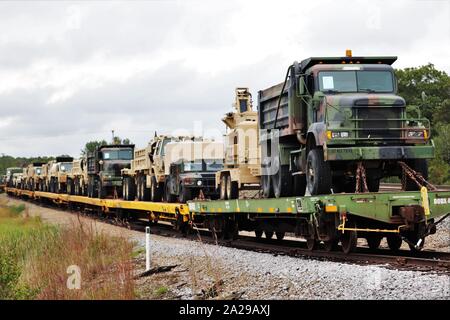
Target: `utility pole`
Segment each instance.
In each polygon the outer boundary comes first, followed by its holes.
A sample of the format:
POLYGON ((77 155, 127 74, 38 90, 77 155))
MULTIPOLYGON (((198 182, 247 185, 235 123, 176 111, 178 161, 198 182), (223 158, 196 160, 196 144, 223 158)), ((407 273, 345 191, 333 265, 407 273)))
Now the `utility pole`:
POLYGON ((112 131, 112 144, 116 143, 115 142, 114 130, 110 130, 112 131))

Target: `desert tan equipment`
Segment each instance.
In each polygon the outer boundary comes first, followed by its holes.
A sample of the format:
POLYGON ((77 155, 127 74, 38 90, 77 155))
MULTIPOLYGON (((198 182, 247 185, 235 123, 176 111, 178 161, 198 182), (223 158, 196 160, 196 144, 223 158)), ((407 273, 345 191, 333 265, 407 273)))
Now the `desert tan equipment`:
POLYGON ((48 182, 49 192, 58 193, 66 193, 67 183, 67 177, 69 172, 71 172, 73 159, 72 157, 57 157, 56 160, 48 162, 48 167, 47 180, 48 182))
POLYGON ((131 164, 131 169, 122 169, 123 183, 123 198, 126 200, 135 200, 135 198, 140 201, 152 201, 157 202, 162 201, 164 190, 165 174, 164 165, 165 147, 169 142, 178 141, 192 140, 194 137, 186 136, 179 136, 157 135, 148 143, 146 148, 134 150, 134 158, 131 164))
POLYGON ((42 166, 46 163, 36 162, 35 163, 29 164, 26 169, 26 175, 24 175, 24 180, 25 178, 24 185, 25 189, 33 191, 38 190, 40 190, 40 176, 42 172, 42 166))
POLYGON ((220 189, 220 199, 235 199, 239 197, 239 190, 244 189, 259 189, 261 172, 260 171, 260 153, 258 127, 257 112, 253 110, 251 93, 248 88, 236 88, 235 93, 235 101, 233 104, 234 112, 227 113, 222 120, 227 125, 227 133, 225 137, 225 154, 224 169, 216 173, 216 186, 220 189))
POLYGON ((73 165, 71 170, 68 174, 67 183, 67 194, 72 195, 76 195, 83 196, 87 195, 88 175, 86 165, 86 158, 82 158, 73 161, 73 165))

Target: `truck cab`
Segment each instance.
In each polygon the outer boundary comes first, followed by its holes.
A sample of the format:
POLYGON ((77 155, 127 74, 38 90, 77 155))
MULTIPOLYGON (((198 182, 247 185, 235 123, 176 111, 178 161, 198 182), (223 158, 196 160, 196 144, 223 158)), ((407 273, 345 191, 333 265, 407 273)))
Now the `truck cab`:
POLYGON ((10 167, 6 169, 5 183, 7 187, 13 187, 13 175, 18 173, 22 173, 22 168, 18 167, 10 167))
POLYGON ((115 198, 122 194, 122 170, 126 168, 130 168, 134 150, 134 145, 102 145, 93 152, 89 153, 87 157, 87 166, 88 182, 87 191, 89 197, 95 197, 104 198, 110 196, 115 198))
MULTIPOLYGON (((317 57, 306 59, 289 67, 284 82, 275 86, 259 92, 259 111, 261 128, 265 132, 261 135, 265 167, 271 167, 272 173, 265 172, 262 181, 265 196, 275 195, 302 194, 307 190, 310 194, 321 194, 357 191, 356 171, 363 165, 369 191, 378 191, 380 181, 383 177, 402 176, 402 168, 398 162, 403 161, 426 178, 428 173, 426 159, 434 158, 434 146, 430 136, 430 122, 421 116, 419 111, 415 117, 408 116, 405 100, 397 94, 397 86, 394 71, 391 65, 396 61, 397 57, 353 57, 348 50, 345 57, 317 57), (279 143, 275 150, 267 150, 274 139, 279 143), (280 170, 273 170, 273 164, 280 165, 280 170), (294 190, 294 181, 300 189, 294 190)), ((418 187, 406 179, 402 180, 404 190, 414 190, 418 187)))

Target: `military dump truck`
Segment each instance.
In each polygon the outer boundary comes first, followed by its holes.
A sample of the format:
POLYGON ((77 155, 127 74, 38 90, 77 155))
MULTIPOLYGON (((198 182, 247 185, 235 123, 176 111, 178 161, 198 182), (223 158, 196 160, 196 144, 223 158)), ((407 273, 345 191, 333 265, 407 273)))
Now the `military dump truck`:
POLYGON ((47 171, 48 191, 54 193, 66 193, 67 187, 67 181, 68 173, 71 171, 73 158, 71 157, 67 157, 61 156, 63 157, 56 157, 56 160, 50 161, 47 165, 47 171))
POLYGON ((124 185, 123 192, 123 200, 130 200, 149 201, 159 202, 163 200, 165 178, 166 178, 164 166, 165 146, 170 142, 193 140, 191 136, 178 136, 156 135, 148 144, 146 148, 135 150, 131 168, 122 170, 123 181, 124 185))
POLYGON ((235 93, 235 101, 233 104, 234 112, 227 113, 222 120, 226 125, 229 130, 227 133, 225 143, 224 169, 216 172, 216 188, 220 190, 220 199, 235 199, 239 197, 239 190, 244 189, 260 189, 260 156, 259 137, 257 119, 257 112, 253 111, 252 98, 248 88, 236 88, 235 93))
POLYGON ((384 177, 401 176, 403 190, 413 190, 419 187, 403 173, 405 165, 420 173, 426 180, 428 172, 426 159, 434 157, 434 145, 430 138, 430 124, 426 118, 407 118, 405 100, 397 95, 397 86, 392 64, 396 61, 397 57, 353 57, 349 49, 344 57, 312 57, 288 66, 284 82, 258 92, 258 110, 262 163, 262 188, 264 197, 298 195, 303 195, 306 191, 313 195, 343 192, 378 191, 380 179, 384 177))
POLYGON ((88 197, 95 198, 93 197, 104 198, 109 197, 118 198, 122 193, 122 177, 121 173, 123 169, 130 168, 131 162, 133 158, 134 145, 129 145, 120 144, 116 145, 104 145, 97 147, 95 151, 87 154, 87 173, 88 177, 87 192, 88 197))
POLYGON ((7 187, 13 187, 13 175, 18 173, 22 173, 22 171, 23 169, 19 167, 10 167, 6 169, 5 181, 4 182, 7 187))
POLYGON ((68 176, 67 189, 67 194, 74 195, 85 196, 87 193, 88 177, 86 165, 86 158, 81 158, 73 161, 72 169, 68 176))
POLYGON ((168 202, 173 202, 178 201, 185 204, 188 200, 200 197, 212 199, 217 199, 219 195, 215 182, 215 173, 219 170, 223 168, 223 143, 211 141, 205 140, 174 142, 168 143, 165 148, 164 167, 166 177, 165 182, 164 199, 168 202))
POLYGON ((46 163, 38 162, 34 162, 36 163, 29 164, 26 169, 26 174, 24 184, 25 182, 25 188, 28 190, 34 191, 36 190, 40 190, 40 180, 39 178, 42 172, 42 166, 46 163))

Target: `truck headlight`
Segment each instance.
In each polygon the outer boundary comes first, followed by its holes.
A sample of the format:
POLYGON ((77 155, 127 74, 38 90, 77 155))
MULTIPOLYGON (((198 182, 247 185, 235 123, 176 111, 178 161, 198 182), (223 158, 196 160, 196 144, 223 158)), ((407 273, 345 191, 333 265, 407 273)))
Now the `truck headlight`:
POLYGON ((428 136, 427 131, 425 130, 411 130, 407 132, 407 137, 410 138, 425 138, 425 140, 428 136))
POLYGON ((327 138, 330 140, 336 138, 348 138, 349 136, 349 132, 347 131, 339 131, 335 132, 331 131, 327 131, 327 138))
POLYGON ((202 185, 202 181, 200 180, 198 180, 197 183, 198 186, 201 186, 202 185))

